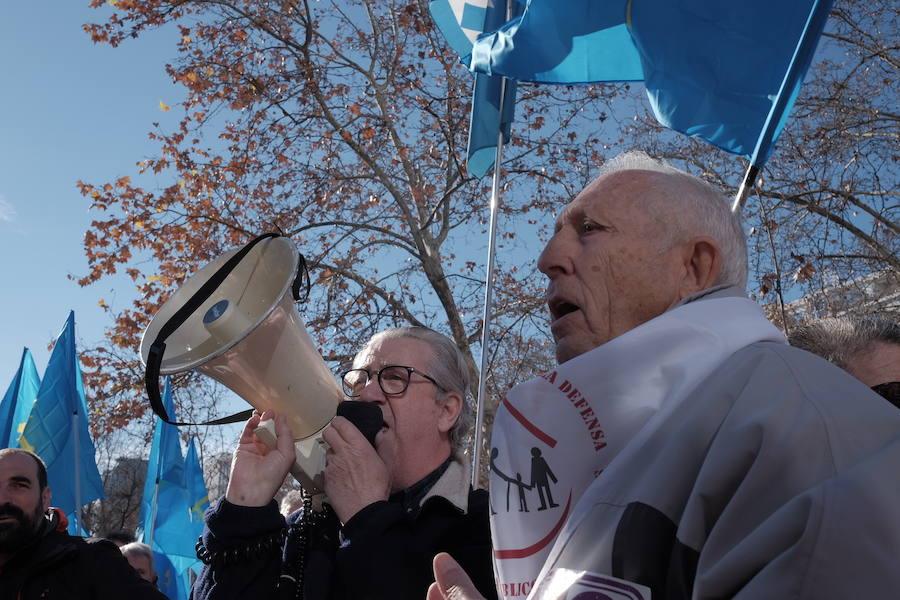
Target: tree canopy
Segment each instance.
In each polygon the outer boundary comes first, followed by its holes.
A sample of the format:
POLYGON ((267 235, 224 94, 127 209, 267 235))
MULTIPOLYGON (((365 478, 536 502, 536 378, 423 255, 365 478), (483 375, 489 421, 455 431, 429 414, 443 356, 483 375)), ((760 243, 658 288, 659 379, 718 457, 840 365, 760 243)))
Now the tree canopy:
MULTIPOLYGON (((96 217, 83 242, 90 270, 78 281, 85 286, 123 269, 141 290, 133 306, 112 315, 107 344, 86 353, 92 402, 107 409, 94 426, 108 431, 145 410, 137 348, 141 333, 158 306, 199 266, 260 232, 277 228, 294 239, 310 264, 315 290, 302 315, 328 361, 345 362, 374 331, 401 324, 427 325, 453 337, 477 378, 489 184, 467 175, 464 164, 472 79, 432 24, 425 0, 304 1, 300 0, 116 0, 108 20, 84 26, 95 42, 116 46, 157 27, 177 27, 181 37, 166 72, 185 89, 185 101, 169 108, 182 116, 171 132, 155 126, 149 135, 158 145, 158 155, 137 162, 137 173, 118 176, 105 183, 78 182, 96 217)), ((894 2, 838 1, 806 86, 758 188, 745 209, 754 266, 749 290, 763 301, 809 292, 875 272, 897 272, 897 11, 894 2)), ((495 297, 492 396, 549 365, 549 340, 543 319, 543 282, 533 264, 557 207, 574 197, 608 156, 638 146, 698 173, 732 193, 739 183, 744 161, 662 129, 648 116, 639 86, 606 84, 585 86, 520 86, 512 143, 503 160, 503 221, 495 297)))

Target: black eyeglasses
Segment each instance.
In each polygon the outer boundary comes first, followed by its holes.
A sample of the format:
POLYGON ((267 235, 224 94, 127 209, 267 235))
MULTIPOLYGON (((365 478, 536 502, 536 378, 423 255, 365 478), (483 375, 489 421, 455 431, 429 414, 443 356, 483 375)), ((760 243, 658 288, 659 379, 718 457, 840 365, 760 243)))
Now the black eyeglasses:
MULTIPOLYGON (((407 389, 410 383, 411 376, 414 372, 426 379, 442 391, 447 391, 431 377, 412 367, 399 365, 389 365, 384 367, 375 374, 380 388, 387 395, 396 395, 403 394, 407 389)), ((358 397, 373 376, 368 369, 352 369, 343 373, 341 378, 344 391, 348 397, 358 397)))
POLYGON ((871 387, 872 390, 886 399, 899 409, 900 407, 900 381, 895 381, 893 382, 888 382, 876 385, 871 387))

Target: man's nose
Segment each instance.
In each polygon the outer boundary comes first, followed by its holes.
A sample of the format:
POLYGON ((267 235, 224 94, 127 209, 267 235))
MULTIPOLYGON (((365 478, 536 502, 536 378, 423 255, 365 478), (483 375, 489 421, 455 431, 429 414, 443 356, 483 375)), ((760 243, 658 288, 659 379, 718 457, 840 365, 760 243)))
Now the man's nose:
POLYGON ((537 265, 540 271, 552 279, 561 274, 571 273, 571 259, 570 252, 566 251, 566 243, 565 236, 563 231, 557 231, 550 239, 539 257, 537 265))
POLYGON ((363 388, 358 398, 360 401, 377 402, 385 402, 385 396, 380 386, 376 376, 370 378, 363 388))

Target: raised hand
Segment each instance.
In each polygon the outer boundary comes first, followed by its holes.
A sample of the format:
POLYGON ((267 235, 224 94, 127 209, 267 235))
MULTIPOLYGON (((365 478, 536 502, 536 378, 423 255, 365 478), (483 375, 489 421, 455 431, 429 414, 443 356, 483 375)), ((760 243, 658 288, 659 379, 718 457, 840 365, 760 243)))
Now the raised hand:
POLYGON ((271 411, 266 411, 261 415, 255 412, 245 425, 232 458, 231 471, 225 497, 228 502, 242 506, 264 506, 270 502, 282 484, 295 460, 295 453, 292 433, 285 416, 277 416, 271 411), (276 448, 271 450, 252 433, 261 422, 274 418, 277 441, 276 448))
POLYGON ((433 568, 436 581, 428 589, 426 600, 486 600, 477 590, 469 577, 456 561, 448 553, 438 553, 433 560, 433 568))
POLYGON ((353 423, 337 415, 322 435, 329 446, 326 456, 325 482, 324 486, 327 497, 341 522, 345 523, 360 510, 371 503, 388 499, 391 488, 390 476, 387 467, 370 443, 353 423))

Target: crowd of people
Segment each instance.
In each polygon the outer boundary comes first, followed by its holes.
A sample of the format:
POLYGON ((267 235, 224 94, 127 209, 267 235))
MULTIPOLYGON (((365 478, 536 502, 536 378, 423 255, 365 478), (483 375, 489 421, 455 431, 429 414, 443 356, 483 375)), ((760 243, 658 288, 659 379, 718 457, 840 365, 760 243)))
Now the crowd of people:
MULTIPOLYGON (((638 152, 615 158, 557 217, 554 233, 536 263, 547 280, 547 301, 558 366, 514 387, 498 408, 491 445, 492 494, 470 486, 470 465, 462 448, 472 422, 468 368, 453 340, 421 326, 390 329, 370 338, 341 378, 347 397, 379 406, 384 422, 372 445, 350 421, 336 416, 326 430, 325 503, 292 493, 279 504, 274 499, 296 458, 285 415, 255 414, 245 425, 235 450, 226 495, 210 507, 197 555, 205 564, 191 592, 195 600, 252 598, 469 600, 480 598, 608 597, 615 589, 631 598, 799 598, 894 597, 899 589, 900 521, 898 514, 900 449, 900 331, 888 317, 831 319, 792 330, 789 343, 745 293, 748 269, 744 230, 722 194, 704 181, 638 152), (261 421, 274 418, 278 446, 270 449, 252 434, 261 421), (535 489, 542 503, 529 511, 524 494, 535 489), (508 502, 513 484, 521 496, 517 504, 508 502)), ((51 507, 52 494, 41 459, 23 449, 0 450, 0 598, 159 598, 151 548, 130 539, 84 539, 65 533, 65 517, 51 507)))

